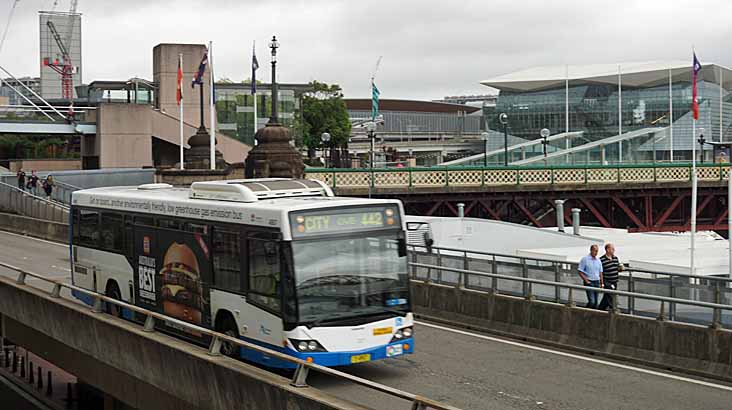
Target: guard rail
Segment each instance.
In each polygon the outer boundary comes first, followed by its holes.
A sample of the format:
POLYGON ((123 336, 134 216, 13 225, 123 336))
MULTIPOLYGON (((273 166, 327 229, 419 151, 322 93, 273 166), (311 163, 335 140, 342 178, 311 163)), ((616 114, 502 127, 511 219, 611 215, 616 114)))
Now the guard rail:
POLYGON ((32 193, 6 183, 0 182, 0 208, 33 218, 62 223, 68 223, 69 207, 61 203, 43 198, 32 193))
POLYGON ((155 312, 70 284, 16 267, 0 261, 0 266, 18 273, 17 281, 18 285, 31 286, 26 283, 26 277, 36 278, 53 286, 50 295, 55 298, 60 298, 62 289, 66 289, 84 294, 95 300, 91 310, 102 315, 104 304, 112 304, 145 316, 143 328, 144 332, 155 332, 155 320, 162 320, 183 328, 211 337, 211 341, 208 348, 208 354, 214 356, 221 355, 220 349, 223 342, 235 344, 241 348, 250 349, 277 359, 292 363, 297 366, 290 383, 294 387, 308 387, 306 381, 310 370, 349 381, 376 391, 411 402, 411 410, 460 410, 459 408, 436 401, 368 380, 334 369, 312 363, 208 329, 171 317, 155 312))
MULTIPOLYGON (((577 290, 584 291, 591 291, 611 295, 612 301, 612 312, 619 313, 619 295, 633 300, 637 299, 660 302, 660 306, 656 319, 661 320, 666 319, 665 306, 685 305, 712 310, 711 327, 718 328, 722 325, 722 311, 732 311, 732 305, 699 301, 641 293, 592 287, 562 282, 484 272, 438 265, 413 262, 408 262, 412 269, 411 280, 418 280, 426 283, 435 282, 439 284, 453 286, 458 289, 466 289, 478 291, 486 291, 500 294, 498 281, 503 280, 522 283, 523 290, 519 295, 529 300, 536 299, 533 286, 538 285, 548 286, 557 289, 567 289, 567 295, 564 303, 568 306, 574 306, 575 302, 573 291, 577 290), (456 274, 457 278, 453 281, 446 281, 440 278, 434 282, 429 274, 421 276, 413 268, 426 269, 428 273, 432 270, 440 272, 446 271, 456 274), (475 286, 470 284, 469 276, 476 276, 482 278, 491 278, 490 283, 486 286, 475 286)), ((562 303, 562 299, 558 296, 553 302, 562 303)), ((675 320, 672 316, 668 320, 675 320)))
MULTIPOLYGON (((544 167, 540 166, 476 167, 440 167, 387 169, 383 168, 367 169, 347 169, 309 168, 305 170, 306 177, 322 181, 335 189, 342 188, 358 188, 405 189, 534 186, 572 186, 583 185, 604 186, 627 183, 635 184, 654 183, 688 183, 691 179, 691 163, 655 163, 653 164, 627 164, 607 166, 597 165, 575 165, 544 167)), ((721 182, 728 178, 730 164, 697 164, 697 177, 700 182, 721 182)))

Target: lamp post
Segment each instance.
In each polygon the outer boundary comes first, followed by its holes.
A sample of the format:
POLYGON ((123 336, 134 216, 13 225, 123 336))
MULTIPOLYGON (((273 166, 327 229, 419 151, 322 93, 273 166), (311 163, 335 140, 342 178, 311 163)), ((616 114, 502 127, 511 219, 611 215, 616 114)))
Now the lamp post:
POLYGON ((700 162, 703 163, 704 161, 704 153, 703 148, 704 150, 704 145, 706 142, 705 138, 703 134, 704 129, 700 127, 700 135, 697 141, 699 141, 698 142, 700 146, 700 162))
POLYGON ((329 147, 329 143, 331 139, 331 135, 327 132, 323 132, 321 135, 321 140, 323 144, 324 148, 324 157, 325 167, 328 168, 328 160, 327 147, 329 147))
POLYGON ((272 104, 270 122, 273 123, 277 123, 278 119, 277 105, 278 103, 278 87, 276 81, 276 61, 277 49, 279 48, 279 44, 275 36, 273 36, 269 46, 271 50, 272 61, 271 62, 272 69, 271 70, 271 94, 272 92, 271 100, 272 104))
POLYGON ((485 132, 483 132, 482 134, 481 132, 481 137, 484 143, 484 167, 487 167, 487 159, 488 145, 489 133, 485 132))
POLYGON ((508 166, 508 152, 507 137, 508 115, 505 113, 501 113, 499 116, 499 122, 503 125, 504 137, 504 166, 508 166))
POLYGON ((542 139, 543 151, 544 160, 545 166, 547 163, 547 146, 548 142, 547 139, 550 135, 550 130, 546 128, 544 128, 540 130, 540 135, 542 139))

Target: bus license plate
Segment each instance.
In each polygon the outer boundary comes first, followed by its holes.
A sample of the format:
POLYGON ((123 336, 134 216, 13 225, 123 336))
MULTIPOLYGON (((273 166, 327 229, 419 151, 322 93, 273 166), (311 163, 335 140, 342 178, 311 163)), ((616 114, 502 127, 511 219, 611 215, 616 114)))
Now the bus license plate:
POLYGON ((390 346, 387 346, 386 351, 386 356, 388 357, 392 357, 397 356, 403 354, 403 349, 402 345, 394 345, 390 346))
POLYGON ((357 363, 367 362, 371 360, 371 355, 369 354, 363 354, 359 355, 355 355, 351 357, 351 362, 352 364, 357 363))

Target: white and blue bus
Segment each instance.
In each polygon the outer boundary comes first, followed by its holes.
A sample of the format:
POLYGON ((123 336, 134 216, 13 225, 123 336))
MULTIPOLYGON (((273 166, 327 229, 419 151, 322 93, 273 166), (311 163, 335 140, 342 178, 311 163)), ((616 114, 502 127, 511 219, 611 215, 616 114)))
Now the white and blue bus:
MULTIPOLYGON (((82 190, 73 193, 71 215, 72 283, 126 302, 326 366, 341 366, 410 354, 414 351, 413 327, 407 265, 403 209, 400 201, 334 197, 332 191, 318 180, 262 179, 195 182, 188 188, 178 188, 165 184, 148 184, 135 187, 113 187, 82 190)), ((273 367, 289 367, 289 363, 225 342, 222 353, 273 367)), ((167 332, 205 343, 200 335, 161 321, 155 327, 167 332)), ((110 306, 110 312, 135 320, 130 311, 117 312, 110 306)), ((86 302, 92 302, 79 294, 75 295, 86 302)))

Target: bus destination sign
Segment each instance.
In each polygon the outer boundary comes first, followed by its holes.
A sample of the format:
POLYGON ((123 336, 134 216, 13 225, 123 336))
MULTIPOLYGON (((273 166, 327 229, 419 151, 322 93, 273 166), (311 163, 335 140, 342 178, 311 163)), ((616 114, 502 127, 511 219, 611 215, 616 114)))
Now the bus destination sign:
POLYGON ((290 220, 293 238, 330 233, 338 233, 355 232, 394 227, 400 227, 400 222, 396 207, 347 209, 336 209, 328 211, 321 210, 310 212, 295 212, 290 214, 290 220))

